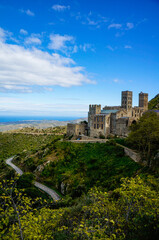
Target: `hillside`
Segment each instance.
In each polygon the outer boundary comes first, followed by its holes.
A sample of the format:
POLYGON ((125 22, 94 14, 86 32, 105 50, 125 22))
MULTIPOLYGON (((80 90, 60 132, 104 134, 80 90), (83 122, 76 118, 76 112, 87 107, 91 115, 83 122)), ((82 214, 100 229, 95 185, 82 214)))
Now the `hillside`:
POLYGON ((150 110, 154 110, 152 109, 156 110, 159 110, 159 94, 157 94, 154 98, 149 101, 148 108, 150 110))
POLYGON ((36 151, 40 148, 53 141, 56 139, 60 139, 60 136, 53 135, 29 135, 18 133, 19 134, 11 133, 0 133, 0 180, 4 178, 10 172, 9 168, 5 163, 4 161, 8 158, 22 152, 36 151))
POLYGON ((48 239, 65 240, 104 239, 139 240, 143 239, 148 240, 157 239, 158 234, 158 211, 159 207, 158 186, 157 178, 149 174, 147 170, 124 155, 123 149, 117 146, 111 141, 107 143, 84 143, 80 144, 62 141, 59 141, 61 136, 50 135, 6 134, 0 134, 1 150, 1 159, 4 159, 8 156, 18 154, 14 162, 18 166, 25 172, 20 178, 9 181, 10 177, 9 168, 5 168, 4 160, 1 161, 1 170, 3 174, 0 185, 0 202, 2 203, 0 221, 0 239, 20 239, 20 231, 17 216, 11 200, 13 190, 16 201, 16 207, 21 210, 19 213, 24 239, 35 239, 39 240, 48 239), (31 185, 34 177, 42 183, 58 190, 63 194, 63 199, 53 204, 49 202, 48 196, 41 196, 42 193, 31 185), (43 197, 43 202, 39 197, 43 197), (8 173, 6 176, 6 169, 8 173))
POLYGON ((0 132, 2 132, 21 129, 26 128, 31 128, 42 129, 58 127, 63 126, 67 126, 68 123, 78 123, 82 121, 87 120, 87 118, 79 118, 81 119, 77 119, 68 121, 48 120, 27 120, 23 121, 7 122, 0 122, 0 132))
POLYGON ((32 134, 38 135, 43 134, 51 134, 62 135, 66 134, 67 127, 65 126, 56 126, 58 127, 54 127, 44 128, 44 129, 32 127, 31 129, 31 127, 27 127, 18 129, 14 129, 14 130, 7 131, 7 133, 17 133, 32 134))
POLYGON ((47 185, 56 189, 63 194, 67 194, 74 199, 75 198, 81 196, 82 193, 87 193, 91 187, 98 186, 106 189, 111 190, 118 186, 119 186, 121 177, 130 177, 134 175, 141 168, 140 165, 134 162, 128 157, 124 155, 124 151, 120 147, 114 146, 108 143, 106 144, 94 143, 88 144, 82 143, 82 144, 66 142, 58 142, 49 144, 43 150, 35 152, 35 151, 29 153, 23 153, 17 156, 17 159, 15 160, 15 164, 20 166, 24 171, 29 172, 34 172, 38 181, 39 180, 47 185))

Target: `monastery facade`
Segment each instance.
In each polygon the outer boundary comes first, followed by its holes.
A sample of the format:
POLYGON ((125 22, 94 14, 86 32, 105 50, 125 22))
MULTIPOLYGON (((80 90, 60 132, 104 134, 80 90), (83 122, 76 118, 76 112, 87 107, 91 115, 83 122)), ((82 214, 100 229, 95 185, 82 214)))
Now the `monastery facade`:
POLYGON ((131 124, 134 123, 139 120, 143 113, 148 110, 148 94, 146 93, 140 92, 139 95, 139 105, 135 107, 132 107, 133 94, 132 91, 122 91, 121 96, 121 106, 106 106, 102 109, 101 110, 101 105, 89 105, 88 120, 88 126, 84 123, 78 124, 68 124, 67 127, 67 135, 72 135, 76 136, 81 135, 87 135, 91 137, 103 137, 107 138, 109 135, 126 136, 128 135, 128 129, 131 124))

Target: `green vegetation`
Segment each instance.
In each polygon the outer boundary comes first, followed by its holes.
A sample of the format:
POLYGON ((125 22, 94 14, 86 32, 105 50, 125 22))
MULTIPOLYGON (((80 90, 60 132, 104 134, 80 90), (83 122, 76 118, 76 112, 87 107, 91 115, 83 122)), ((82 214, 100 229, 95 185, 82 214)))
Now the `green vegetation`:
POLYGON ((114 145, 107 143, 108 144, 94 143, 82 144, 66 142, 57 142, 53 145, 48 144, 46 149, 42 151, 32 154, 28 156, 26 152, 18 156, 14 163, 18 164, 26 172, 34 170, 38 179, 43 182, 52 187, 56 188, 63 193, 68 194, 73 198, 79 197, 83 193, 87 193, 90 188, 94 186, 99 186, 106 189, 111 190, 118 186, 122 177, 131 177, 134 173, 142 167, 133 161, 128 157, 124 155, 123 149, 114 145))
POLYGON ((56 206, 55 210, 41 203, 40 199, 32 200, 26 197, 15 188, 13 188, 14 182, 8 183, 6 187, 3 182, 0 186, 1 192, 0 201, 1 205, 0 216, 1 217, 0 226, 1 231, 0 236, 1 239, 35 239, 39 240, 44 239, 67 240, 100 239, 115 240, 113 239, 146 240, 154 240, 158 238, 159 230, 158 225, 159 203, 159 194, 152 187, 152 183, 156 183, 154 179, 150 176, 148 177, 149 185, 144 182, 140 177, 122 179, 122 183, 120 187, 111 192, 102 191, 98 188, 94 188, 89 191, 88 195, 83 197, 77 205, 70 207, 60 207, 56 206))
POLYGON ((17 129, 8 131, 8 133, 26 133, 30 134, 28 133, 33 134, 54 134, 61 135, 66 134, 66 131, 67 127, 65 126, 59 126, 55 127, 50 127, 43 129, 38 128, 34 127, 26 127, 21 129, 17 129))
MULTIPOLYGON (((8 166, 5 162, 6 159, 19 153, 23 152, 23 153, 27 152, 29 155, 29 151, 33 152, 34 151, 40 150, 42 148, 46 149, 45 148, 46 145, 61 138, 61 137, 53 135, 32 135, 4 133, 0 133, 0 180, 5 179, 10 179, 10 178, 15 176, 15 171, 8 166)), ((32 185, 26 187, 25 190, 25 194, 26 192, 28 196, 31 196, 35 198, 37 196, 41 197, 48 198, 48 195, 39 190, 35 187, 32 185)), ((20 177, 19 184, 19 188, 24 188, 27 183, 26 179, 24 179, 25 175, 20 177)))
POLYGON ((146 160, 148 166, 157 167, 158 167, 158 163, 154 161, 156 155, 158 150, 159 150, 158 145, 159 147, 159 118, 155 112, 148 112, 144 114, 137 123, 132 125, 131 127, 131 131, 128 137, 127 141, 131 147, 133 147, 137 149, 142 155, 142 159, 145 160, 146 160))
POLYGON ((52 141, 56 138, 55 135, 30 135, 11 133, 0 133, 0 159, 3 160, 7 159, 7 158, 22 152, 23 151, 27 151, 34 150, 46 145, 48 143, 52 141))
POLYGON ((159 187, 157 174, 152 174, 152 170, 142 166, 132 161, 129 157, 125 156, 122 148, 116 145, 116 141, 125 145, 129 144, 144 153, 146 158, 150 143, 150 157, 152 166, 154 157, 157 152, 159 131, 158 130, 158 119, 155 114, 151 112, 144 115, 138 123, 132 127, 132 132, 127 140, 113 139, 106 143, 82 143, 82 144, 60 141, 60 136, 47 135, 9 134, 0 134, 0 155, 2 159, 1 164, 0 203, 0 239, 34 239, 39 240, 43 239, 66 240, 82 240, 86 239, 91 240, 112 240, 116 239, 123 240, 156 240, 159 234, 159 187), (55 204, 37 197, 47 198, 40 193, 32 184, 35 178, 41 182, 56 189, 63 193, 63 199, 55 204), (15 154, 17 155, 14 161, 25 173, 17 179, 11 180, 12 172, 5 164, 3 160, 15 154), (142 140, 146 138, 147 141, 142 140))
POLYGON ((159 110, 159 94, 157 94, 154 98, 150 100, 148 106, 149 110, 154 110, 152 109, 156 110, 159 110))

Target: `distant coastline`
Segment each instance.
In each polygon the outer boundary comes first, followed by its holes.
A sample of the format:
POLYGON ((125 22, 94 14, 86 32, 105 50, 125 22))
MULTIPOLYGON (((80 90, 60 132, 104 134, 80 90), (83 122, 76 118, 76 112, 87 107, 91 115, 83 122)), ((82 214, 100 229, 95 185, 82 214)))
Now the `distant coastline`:
POLYGON ((40 117, 36 116, 26 117, 19 116, 21 117, 13 116, 8 116, 4 117, 0 117, 0 132, 11 131, 9 130, 19 129, 27 127, 33 127, 41 129, 43 129, 51 127, 62 126, 66 126, 68 122, 69 123, 78 123, 84 120, 87 120, 87 118, 68 117, 40 117))
POLYGON ((61 116, 0 116, 0 124, 2 124, 6 123, 4 124, 11 123, 9 124, 13 123, 17 123, 27 121, 41 121, 45 120, 48 121, 52 120, 59 121, 70 121, 75 120, 80 117, 67 116, 69 117, 61 116))

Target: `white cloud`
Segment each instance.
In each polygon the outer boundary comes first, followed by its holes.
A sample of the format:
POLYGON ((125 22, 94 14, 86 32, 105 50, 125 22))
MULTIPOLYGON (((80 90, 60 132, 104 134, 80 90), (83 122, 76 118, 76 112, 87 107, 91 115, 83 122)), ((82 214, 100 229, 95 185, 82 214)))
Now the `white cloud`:
POLYGON ((134 28, 134 24, 129 22, 125 25, 127 26, 127 30, 134 28))
POLYGON ((113 82, 118 83, 119 83, 119 78, 118 80, 117 78, 113 80, 113 82))
POLYGON ((29 87, 23 86, 16 86, 15 84, 11 85, 13 84, 0 84, 0 91, 3 92, 16 92, 27 93, 31 93, 32 91, 33 90, 29 87))
POLYGON ((6 36, 5 29, 4 31, 1 27, 0 30, 0 41, 5 41, 6 36))
POLYGON ((80 21, 81 23, 85 25, 89 25, 93 27, 94 26, 96 28, 100 28, 102 24, 106 24, 104 23, 108 22, 107 18, 99 14, 94 13, 90 11, 88 14, 85 14, 83 15, 79 12, 75 14, 72 14, 72 17, 75 17, 75 19, 80 21))
POLYGON ((90 50, 94 52, 95 50, 92 45, 93 44, 85 43, 84 45, 80 45, 80 49, 84 51, 85 52, 88 50, 90 50))
POLYGON ((20 29, 20 34, 25 35, 29 34, 28 33, 26 30, 22 29, 20 29))
POLYGON ((26 10, 20 9, 20 12, 27 14, 29 16, 35 16, 34 12, 32 12, 32 11, 28 9, 26 10))
POLYGON ((72 53, 77 53, 78 51, 78 46, 76 45, 74 45, 72 53))
POLYGON ((115 49, 109 45, 108 44, 107 48, 112 51, 116 50, 115 49))
POLYGON ((127 49, 131 49, 133 47, 129 45, 125 45, 124 48, 127 49))
POLYGON ((87 16, 87 21, 88 25, 98 25, 99 21, 96 21, 92 20, 88 17, 87 16))
POLYGON ((8 37, 10 37, 11 39, 12 33, 10 32, 5 30, 0 27, 0 40, 1 42, 5 42, 8 37))
POLYGON ((35 14, 33 12, 28 9, 27 11, 26 9, 26 14, 30 16, 34 16, 35 14))
POLYGON ((113 82, 117 84, 123 84, 125 82, 123 80, 116 78, 112 80, 114 81, 113 82))
POLYGON ((56 4, 58 5, 53 5, 52 8, 54 10, 60 12, 67 10, 71 9, 70 8, 69 4, 68 6, 60 5, 56 4))
POLYGON ((78 86, 84 83, 94 83, 93 81, 89 80, 83 72, 83 68, 75 65, 74 61, 70 58, 61 56, 58 54, 52 54, 52 55, 47 52, 42 51, 35 48, 31 49, 27 49, 21 46, 17 45, 7 44, 3 42, 0 42, 0 89, 4 91, 10 91, 29 92, 34 91, 36 86, 42 88, 51 87, 57 85, 63 87, 78 86), (74 66, 71 65, 74 64, 74 66))
POLYGON ((16 102, 16 105, 19 101, 19 98, 15 97, 8 97, 10 96, 6 97, 1 97, 0 95, 0 105, 5 104, 15 104, 16 102))
POLYGON ((9 112, 10 114, 14 112, 14 113, 26 115, 29 113, 29 117, 31 115, 35 116, 35 115, 39 116, 39 115, 43 114, 46 116, 50 116, 51 113, 54 116, 70 116, 72 115, 81 117, 83 115, 87 116, 88 108, 88 104, 73 104, 65 103, 65 104, 57 102, 58 103, 50 103, 35 102, 37 101, 32 102, 28 100, 27 101, 22 99, 17 98, 1 98, 0 96, 0 110, 7 113, 7 116, 9 112))
POLYGON ((122 28, 122 24, 118 24, 112 23, 114 24, 110 24, 108 27, 108 29, 114 28, 117 29, 121 29, 122 28))
POLYGON ((53 88, 48 87, 44 87, 44 91, 45 90, 49 92, 52 92, 53 90, 53 88))
POLYGON ((67 55, 69 55, 71 53, 77 53, 77 52, 79 49, 85 52, 88 50, 90 50, 94 52, 95 50, 92 44, 86 43, 79 45, 79 46, 75 44, 75 38, 72 36, 67 35, 51 34, 50 37, 51 42, 50 42, 48 46, 50 50, 51 49, 61 51, 67 55))
POLYGON ((41 41, 39 37, 38 36, 40 35, 32 34, 31 36, 26 38, 25 40, 25 44, 30 44, 41 45, 42 42, 41 41))
POLYGON ((121 37, 126 33, 122 32, 117 32, 115 35, 115 37, 121 37))
POLYGON ((50 37, 51 43, 50 41, 49 48, 51 49, 63 51, 67 49, 67 43, 73 43, 74 41, 74 37, 66 35, 62 35, 64 36, 57 34, 51 34, 50 37))

